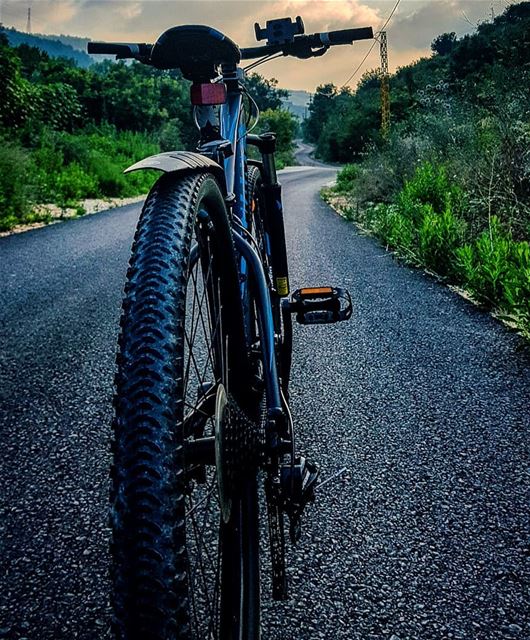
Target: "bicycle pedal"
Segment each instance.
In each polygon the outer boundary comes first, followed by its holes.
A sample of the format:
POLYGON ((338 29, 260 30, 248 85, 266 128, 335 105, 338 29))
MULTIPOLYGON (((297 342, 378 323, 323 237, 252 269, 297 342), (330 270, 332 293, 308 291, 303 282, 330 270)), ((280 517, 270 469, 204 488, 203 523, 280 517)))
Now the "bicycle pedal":
POLYGON ((292 294, 291 300, 286 300, 283 304, 285 310, 296 315, 297 322, 304 325, 333 323, 350 319, 352 312, 352 303, 350 294, 347 289, 327 286, 323 287, 300 288, 292 294))

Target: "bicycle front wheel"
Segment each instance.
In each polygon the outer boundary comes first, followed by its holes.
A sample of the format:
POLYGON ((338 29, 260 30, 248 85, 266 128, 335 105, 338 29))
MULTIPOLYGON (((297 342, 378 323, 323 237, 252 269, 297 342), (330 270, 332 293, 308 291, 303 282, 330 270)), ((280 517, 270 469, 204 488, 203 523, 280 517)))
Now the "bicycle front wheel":
MULTIPOLYGON (((256 466, 250 465, 238 489, 226 496, 226 478, 231 479, 234 461, 219 444, 219 431, 226 428, 231 405, 244 417, 238 421, 239 429, 245 428, 246 416, 253 413, 248 385, 253 376, 246 346, 237 266, 224 201, 215 178, 209 174, 180 176, 164 176, 155 184, 143 208, 133 246, 123 304, 116 384, 111 502, 114 632, 119 640, 227 639, 259 638, 259 540, 256 466)), ((247 435, 236 433, 236 439, 247 442, 247 435)))

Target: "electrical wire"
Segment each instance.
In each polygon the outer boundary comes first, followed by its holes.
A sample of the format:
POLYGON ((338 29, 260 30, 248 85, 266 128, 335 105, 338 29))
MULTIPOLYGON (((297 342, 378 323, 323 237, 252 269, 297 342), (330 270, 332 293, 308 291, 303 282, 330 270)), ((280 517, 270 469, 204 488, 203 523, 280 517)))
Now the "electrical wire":
POLYGON ((378 41, 374 39, 373 43, 372 44, 368 50, 366 54, 362 60, 354 71, 350 76, 343 84, 341 88, 347 86, 355 76, 356 76, 360 69, 363 65, 374 48, 377 42, 378 41))
POLYGON ((373 42, 366 54, 360 63, 354 71, 347 80, 343 83, 342 87, 344 87, 350 83, 352 79, 356 76, 359 71, 377 43, 377 35, 384 31, 394 14, 400 4, 401 0, 397 0, 391 12, 381 28, 376 32, 373 42))

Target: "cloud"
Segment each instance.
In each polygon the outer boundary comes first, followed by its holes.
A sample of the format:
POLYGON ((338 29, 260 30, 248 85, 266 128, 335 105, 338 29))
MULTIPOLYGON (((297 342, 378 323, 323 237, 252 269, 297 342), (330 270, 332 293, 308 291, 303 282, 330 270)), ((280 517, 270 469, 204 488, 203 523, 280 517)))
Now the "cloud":
MULTIPOLYGON (((263 26, 267 19, 300 15, 304 18, 307 33, 370 25, 376 30, 380 28, 394 5, 396 0, 97 0, 3 0, 2 19, 6 25, 25 29, 27 5, 31 2, 33 31, 45 33, 64 33, 112 41, 151 42, 165 29, 178 24, 208 24, 224 32, 242 46, 251 46, 254 42, 253 23, 258 20, 263 26)), ((437 35, 446 31, 456 31, 459 35, 472 30, 472 24, 489 16, 492 0, 402 0, 388 28, 389 56, 391 70, 430 53, 430 43, 437 35)), ((319 83, 332 82, 339 85, 344 82, 359 63, 369 47, 370 42, 358 42, 353 47, 345 46, 333 48, 322 58, 305 61, 284 58, 259 68, 264 75, 277 77, 282 86, 295 89, 303 88, 313 90, 319 83)), ((358 77, 367 69, 379 67, 377 45, 360 71, 358 77)), ((493 0, 494 9, 500 14, 506 0, 493 0)))
POLYGON ((403 9, 394 19, 389 26, 388 31, 389 45, 395 49, 403 51, 413 48, 429 48, 431 42, 438 34, 455 31, 459 36, 467 33, 480 21, 486 18, 492 5, 491 0, 437 0, 423 4, 413 2, 403 3, 403 9))

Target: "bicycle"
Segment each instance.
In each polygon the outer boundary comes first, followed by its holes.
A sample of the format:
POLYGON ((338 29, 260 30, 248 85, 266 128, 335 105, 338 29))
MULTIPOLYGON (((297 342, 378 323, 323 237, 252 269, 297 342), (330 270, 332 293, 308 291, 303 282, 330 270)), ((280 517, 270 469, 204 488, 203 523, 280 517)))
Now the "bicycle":
POLYGON ((245 101, 251 117, 254 105, 245 88, 241 59, 257 59, 247 70, 283 54, 305 59, 325 54, 331 46, 374 37, 371 27, 305 35, 301 18, 268 21, 264 29, 255 24, 257 40, 268 39, 265 45, 242 49, 221 33, 206 26, 178 26, 165 31, 154 44, 88 43, 88 53, 115 54, 118 59, 134 59, 161 69, 179 69, 191 84, 191 100, 200 136, 197 152, 167 152, 142 160, 126 170, 157 169, 163 173, 148 194, 138 223, 125 286, 117 362, 111 495, 113 629, 118 639, 257 639, 260 635, 260 496, 264 493, 270 542, 272 598, 279 600, 287 598, 284 522, 288 519, 291 542, 299 540, 302 512, 314 496, 319 467, 295 452, 294 429, 289 406, 289 382, 292 352, 292 315, 303 325, 348 320, 353 309, 348 291, 334 287, 313 287, 290 293, 281 196, 274 159, 275 134, 253 135, 247 128, 245 101), (248 158, 247 145, 256 146, 262 160, 248 158))

